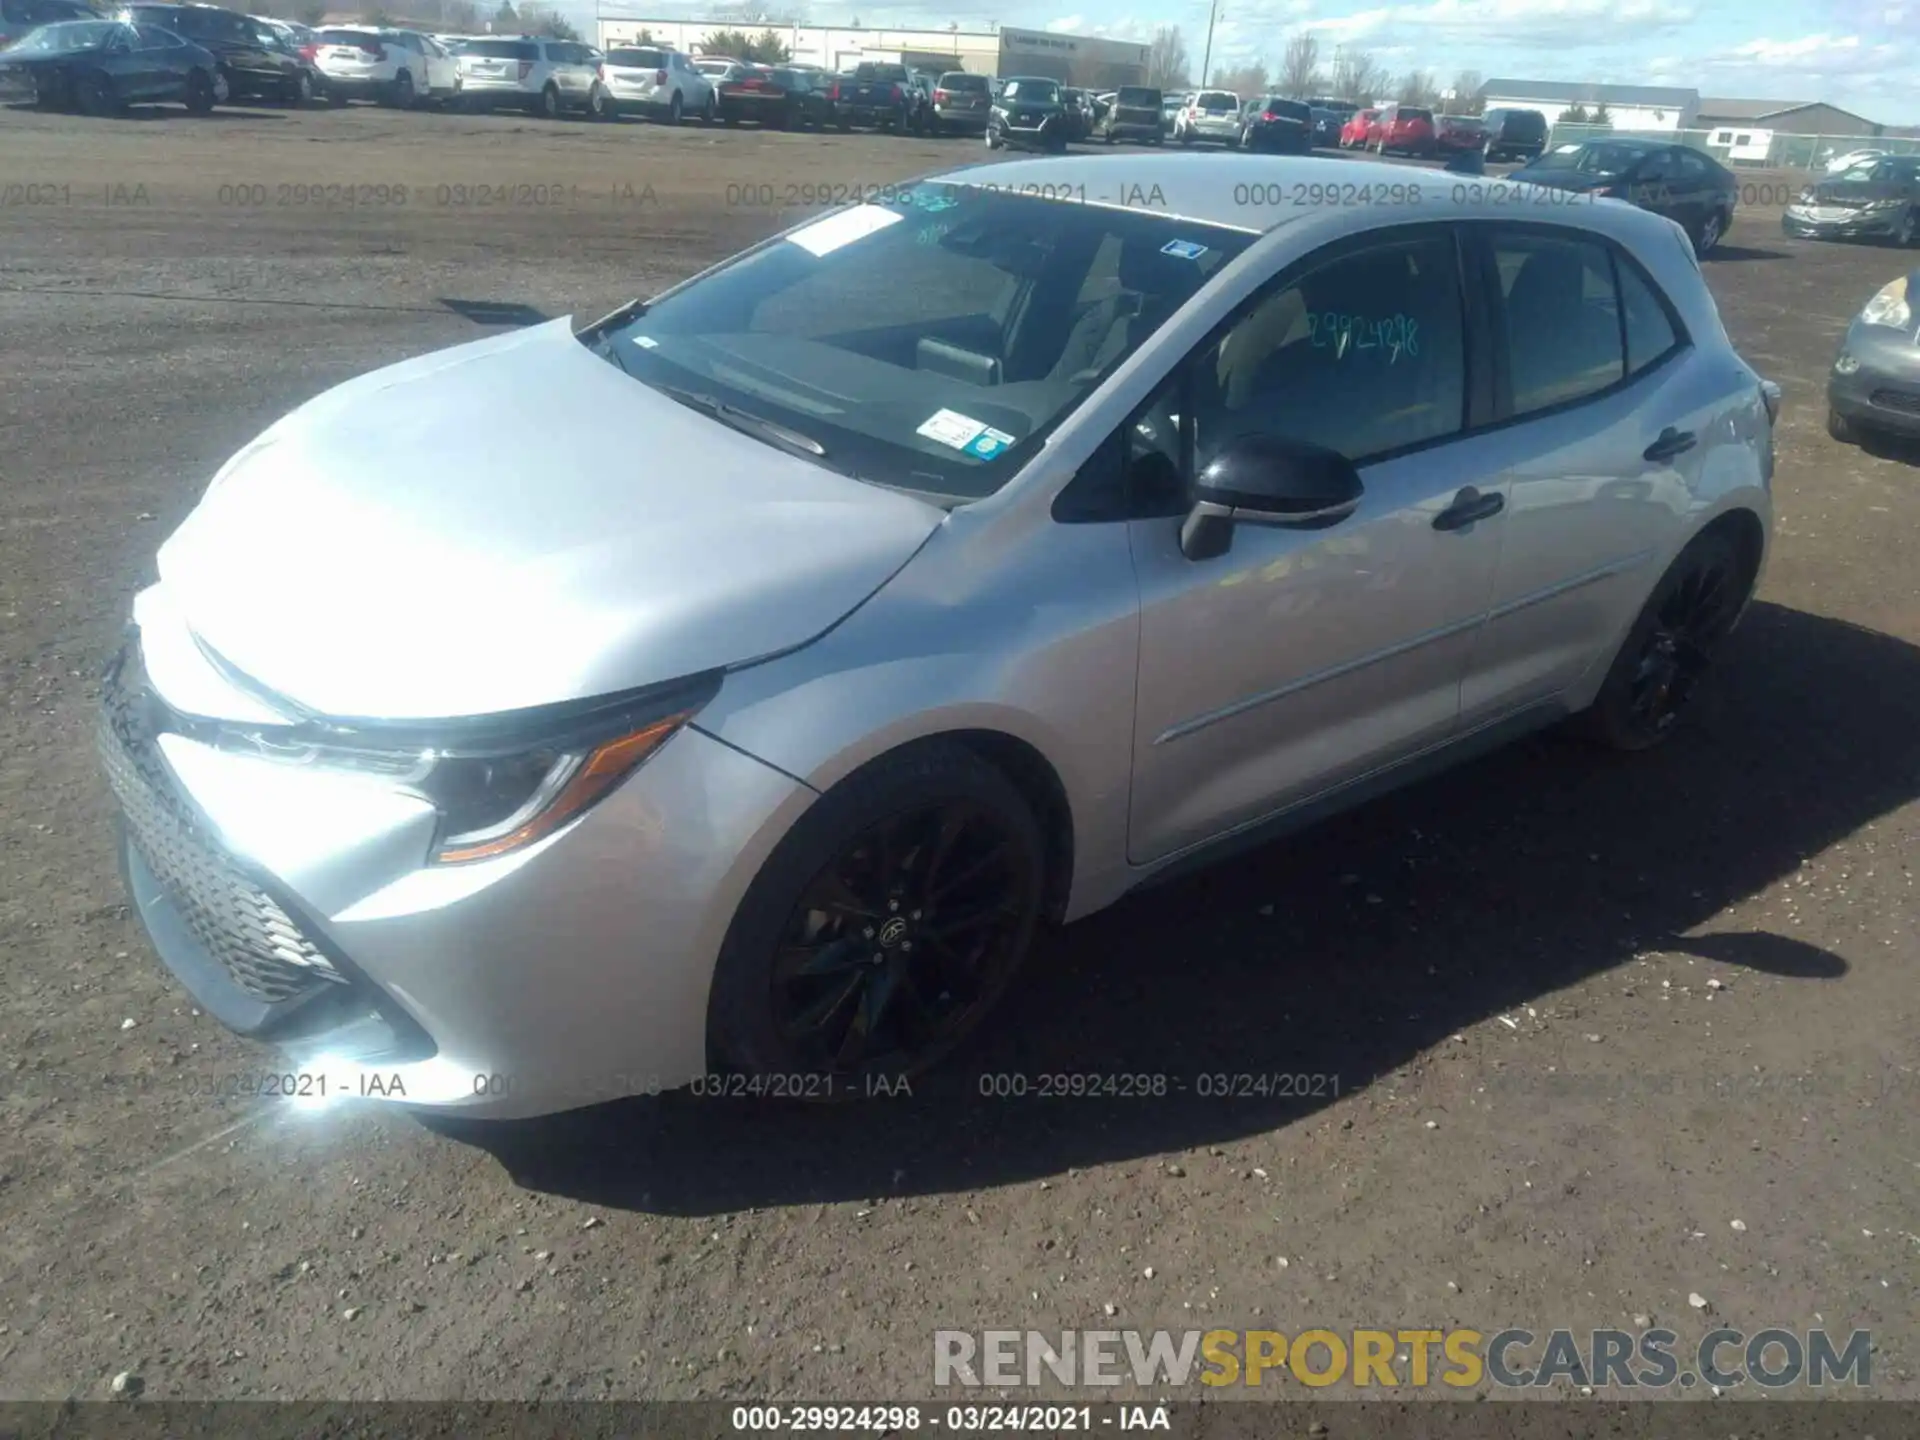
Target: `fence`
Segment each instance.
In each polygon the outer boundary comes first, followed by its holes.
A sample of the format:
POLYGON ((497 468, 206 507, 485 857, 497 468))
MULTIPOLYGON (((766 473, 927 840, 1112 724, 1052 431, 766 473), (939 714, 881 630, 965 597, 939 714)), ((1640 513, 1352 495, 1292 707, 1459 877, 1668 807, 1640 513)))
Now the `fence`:
MULTIPOLYGON (((1870 149, 1898 155, 1920 154, 1920 139, 1849 136, 1827 136, 1774 133, 1764 159, 1744 153, 1737 158, 1730 156, 1728 147, 1708 145, 1710 136, 1727 133, 1732 127, 1719 127, 1713 130, 1624 130, 1606 126, 1560 123, 1551 128, 1549 146, 1603 138, 1631 139, 1688 145, 1733 168, 1814 171, 1823 170, 1830 161, 1855 150, 1870 149)), ((1739 133, 1746 134, 1759 127, 1743 127, 1739 133)))

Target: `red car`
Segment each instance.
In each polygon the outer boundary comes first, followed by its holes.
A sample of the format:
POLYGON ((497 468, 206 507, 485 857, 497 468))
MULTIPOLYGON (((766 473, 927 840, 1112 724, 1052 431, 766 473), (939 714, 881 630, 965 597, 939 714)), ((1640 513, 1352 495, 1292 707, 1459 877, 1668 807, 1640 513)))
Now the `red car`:
POLYGON ((1370 127, 1369 138, 1372 148, 1381 155, 1397 152, 1415 155, 1432 155, 1437 147, 1434 115, 1430 109, 1390 103, 1379 111, 1370 127))
POLYGON ((1353 114, 1343 125, 1338 138, 1339 147, 1343 149, 1363 148, 1370 143, 1370 128, 1379 112, 1373 109, 1362 109, 1353 114))
POLYGON ((1490 134, 1482 121, 1474 117, 1442 116, 1435 122, 1436 134, 1436 148, 1443 154, 1454 154, 1472 151, 1484 151, 1490 134))

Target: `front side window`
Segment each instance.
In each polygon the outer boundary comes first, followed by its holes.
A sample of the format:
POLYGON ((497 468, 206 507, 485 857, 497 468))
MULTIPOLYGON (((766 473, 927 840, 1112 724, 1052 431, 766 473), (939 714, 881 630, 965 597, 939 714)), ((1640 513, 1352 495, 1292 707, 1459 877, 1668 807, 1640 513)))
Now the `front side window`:
POLYGON ((1192 400, 1197 464, 1204 466, 1221 444, 1244 433, 1269 430, 1338 451, 1356 462, 1455 433, 1463 427, 1466 390, 1464 332, 1456 250, 1451 234, 1439 232, 1377 244, 1326 262, 1256 298, 1197 359, 1192 400))
POLYGON ((1512 414, 1524 415, 1594 394, 1620 382, 1625 375, 1620 323, 1609 252, 1601 242, 1572 235, 1506 231, 1491 238, 1503 301, 1502 318, 1508 348, 1512 414))
POLYGON ((1255 237, 1251 233, 1192 223, 1143 210, 1073 204, 956 184, 924 183, 896 200, 839 211, 741 258, 589 342, 641 384, 718 401, 810 438, 820 464, 872 481, 964 500, 988 495, 1006 483, 1060 421, 1255 237))

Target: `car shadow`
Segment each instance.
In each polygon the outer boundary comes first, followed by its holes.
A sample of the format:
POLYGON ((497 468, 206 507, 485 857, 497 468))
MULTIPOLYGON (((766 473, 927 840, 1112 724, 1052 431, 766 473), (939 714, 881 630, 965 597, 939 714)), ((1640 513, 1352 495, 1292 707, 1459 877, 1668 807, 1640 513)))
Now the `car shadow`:
POLYGON ((1778 260, 1788 258, 1783 252, 1767 249, 1727 244, 1723 242, 1715 246, 1702 258, 1706 263, 1713 264, 1749 261, 1778 260))
POLYGON ((1920 466, 1920 439, 1871 429, 1860 432, 1857 442, 1859 448, 1871 456, 1913 466, 1920 466))
POLYGON ((1596 751, 1558 733, 1542 735, 1198 875, 1138 894, 1043 941, 981 1044, 906 1095, 827 1107, 665 1094, 532 1121, 487 1124, 435 1116, 429 1127, 489 1151, 519 1185, 606 1207, 685 1215, 981 1188, 1218 1143, 1299 1124, 1474 1025, 1658 950, 1811 984, 1845 975, 1842 957, 1785 934, 1715 926, 1715 916, 1791 874, 1809 857, 1920 793, 1920 647, 1838 620, 1759 603, 1729 643, 1725 665, 1681 731, 1661 750, 1629 758, 1596 751), (1118 1081, 1097 1098, 1040 1098, 1048 1077, 1170 1077, 1160 1098, 1153 1080, 1118 1081), (1302 1076, 1285 1095, 1257 1085, 1239 1099, 1204 1095, 1201 1076, 1302 1076))
POLYGON ((524 303, 473 300, 445 297, 440 297, 437 303, 477 325, 521 327, 540 324, 552 318, 536 307, 524 303))

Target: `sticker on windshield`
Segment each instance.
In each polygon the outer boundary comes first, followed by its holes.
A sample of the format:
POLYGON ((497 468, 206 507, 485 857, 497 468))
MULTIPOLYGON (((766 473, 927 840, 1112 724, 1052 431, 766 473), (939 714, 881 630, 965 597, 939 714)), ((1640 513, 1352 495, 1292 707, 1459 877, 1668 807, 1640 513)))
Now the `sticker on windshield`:
POLYGON ((985 429, 962 448, 966 453, 983 460, 991 460, 1015 443, 1015 437, 990 427, 985 429))
POLYGON ((898 222, 903 218, 902 213, 876 205, 861 205, 826 217, 793 233, 786 238, 817 256, 823 256, 898 222))
POLYGON ((633 337, 632 343, 638 347, 649 350, 657 347, 658 342, 650 336, 640 335, 633 337))
POLYGON ((1195 242, 1184 240, 1173 240, 1161 248, 1161 253, 1189 260, 1196 260, 1208 252, 1208 247, 1195 242))
POLYGON ((949 191, 933 189, 929 187, 918 187, 907 194, 907 201, 913 208, 932 213, 937 213, 959 206, 959 199, 949 191))
POLYGON ((1015 437, 958 412, 942 409, 917 428, 917 434, 982 460, 992 459, 1017 442, 1015 437))

